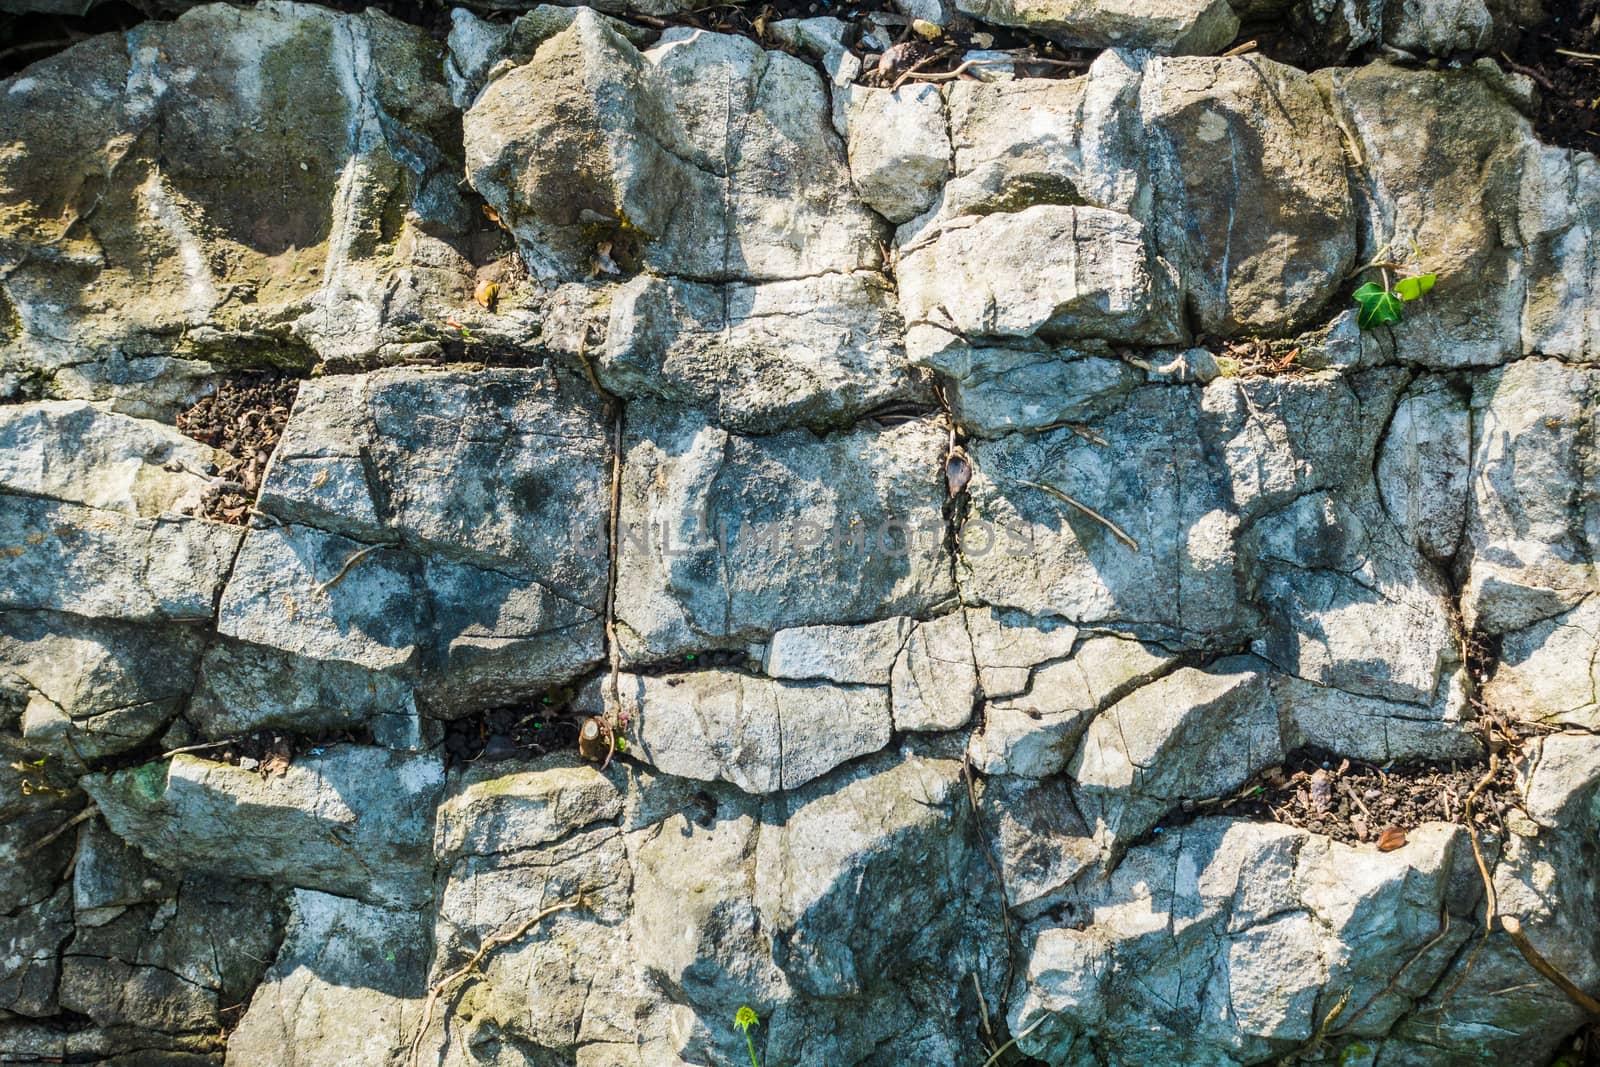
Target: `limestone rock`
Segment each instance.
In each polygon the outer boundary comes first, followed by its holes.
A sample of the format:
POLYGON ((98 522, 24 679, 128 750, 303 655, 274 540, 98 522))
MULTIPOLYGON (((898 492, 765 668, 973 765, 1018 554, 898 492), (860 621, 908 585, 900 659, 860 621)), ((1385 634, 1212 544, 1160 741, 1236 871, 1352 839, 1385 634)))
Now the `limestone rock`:
POLYGON ((950 345, 924 355, 917 361, 947 377, 947 391, 959 425, 969 436, 994 437, 1013 431, 1058 426, 1066 422, 1092 422, 1121 404, 1128 392, 1144 382, 1144 374, 1126 361, 1082 354, 1066 348, 1044 351, 987 346, 950 345))
POLYGON ((1239 22, 1226 0, 1157 0, 1150 2, 1087 0, 956 0, 957 9, 986 22, 1028 29, 1075 47, 1147 49, 1163 52, 1205 54, 1225 48, 1238 30, 1239 22))
POLYGON ((1474 429, 1472 494, 1467 517, 1467 572, 1461 606, 1467 626, 1486 633, 1504 633, 1561 614, 1597 589, 1593 566, 1600 537, 1592 523, 1594 482, 1588 475, 1595 446, 1596 373, 1550 360, 1529 359, 1481 376, 1474 384, 1472 407, 1474 429))
POLYGON ((217 1032, 230 1008, 240 1003, 253 989, 282 930, 275 893, 260 884, 227 879, 187 878, 169 898, 131 906, 108 922, 91 926, 81 925, 63 954, 59 995, 63 1008, 85 1015, 105 1027, 135 1027, 173 1034, 217 1032))
POLYGON ((1595 699, 1600 676, 1596 652, 1600 647, 1600 604, 1591 596, 1569 611, 1503 635, 1493 675, 1483 685, 1484 699, 1520 719, 1557 722, 1592 729, 1600 722, 1600 703, 1595 699))
POLYGON ((826 88, 811 67, 781 52, 765 52, 748 39, 674 29, 643 54, 591 11, 580 10, 571 27, 545 41, 528 61, 489 83, 464 118, 468 176, 514 234, 533 273, 542 278, 576 278, 588 274, 600 242, 653 271, 703 281, 770 280, 877 267, 875 223, 851 193, 844 149, 831 129, 826 88), (789 161, 777 171, 755 161, 775 158, 789 161), (607 87, 592 95, 587 85, 607 87))
POLYGON ((1184 277, 1187 298, 1201 329, 1215 334, 1279 332, 1304 323, 1320 313, 1350 270, 1356 249, 1355 223, 1339 136, 1311 79, 1292 68, 1253 56, 1224 59, 1155 59, 1146 65, 1140 93, 1143 126, 1148 132, 1160 252, 1184 277))
POLYGON ((0 615, 0 675, 25 701, 19 729, 29 743, 73 765, 137 746, 176 716, 194 685, 204 641, 194 627, 146 626, 109 620, 92 620, 56 613, 10 612, 0 615))
POLYGON ((1517 248, 1507 248, 1498 235, 1521 230, 1516 218, 1524 147, 1533 141, 1528 125, 1485 72, 1472 68, 1446 72, 1403 71, 1382 62, 1345 72, 1323 71, 1314 76, 1331 102, 1341 138, 1349 139, 1365 178, 1351 182, 1359 225, 1358 262, 1370 262, 1391 248, 1406 254, 1414 244, 1420 253, 1420 268, 1438 274, 1438 283, 1390 334, 1364 336, 1362 344, 1414 363, 1437 367, 1493 365, 1522 354, 1521 325, 1524 303, 1517 248), (1410 102, 1402 118, 1392 105, 1401 98, 1410 102))
POLYGON ((999 776, 986 784, 981 812, 1000 867, 1008 907, 1021 918, 1032 918, 1051 907, 1075 878, 1094 867, 1100 853, 1077 808, 1068 783, 1062 778, 1040 781, 999 776))
POLYGON ((1403 849, 1385 854, 1332 844, 1287 827, 1205 818, 1132 851, 1106 882, 1080 880, 1062 906, 1068 914, 1093 918, 1082 931, 1047 918, 1031 925, 1022 936, 1029 947, 1015 987, 1009 1024, 1023 1052, 1053 1062, 1080 1062, 1090 1043, 1118 1058, 1186 1062, 1209 1056, 1220 1062, 1259 1062, 1308 1041, 1332 1005, 1327 989, 1351 990, 1350 1002, 1366 1008, 1346 1024, 1367 1039, 1381 1035, 1411 999, 1427 991, 1471 932, 1462 921, 1475 901, 1465 832, 1442 826, 1425 826, 1403 849), (1193 990, 1188 998, 1172 999, 1179 988, 1193 990), (1442 931, 1441 911, 1455 917, 1442 931), (1182 1020, 1157 1026, 1155 1019, 1182 1020))
POLYGON ((184 755, 122 771, 82 779, 112 829, 157 862, 173 868, 241 875, 291 886, 332 892, 385 906, 415 906, 432 896, 429 864, 421 858, 431 851, 433 814, 444 780, 437 757, 403 757, 375 748, 338 745, 324 755, 296 758, 281 777, 263 777, 260 773, 184 755))
MULTIPOLYGON (((1199 413, 1192 393, 1182 387, 1148 386, 1132 391, 1120 410, 1095 426, 1109 448, 1079 436, 1068 427, 1036 435, 1012 435, 971 448, 978 469, 970 486, 969 520, 989 523, 1000 548, 982 554, 964 551, 960 558, 964 594, 973 600, 1041 615, 1056 615, 1074 623, 1137 622, 1193 631, 1227 632, 1239 613, 1234 578, 1233 520, 1229 515, 1225 486, 1199 440, 1199 413), (1138 547, 1123 542, 1110 528, 1051 493, 1050 488, 1069 496, 1116 524, 1138 547)), ((967 530, 963 548, 975 540, 967 530)))
POLYGON ((209 620, 241 535, 238 528, 182 516, 130 517, 80 505, 30 497, 0 494, 0 592, 0 609, 58 611, 91 618, 154 621, 209 620))
POLYGON ((931 242, 902 251, 898 269, 902 313, 908 323, 928 322, 964 335, 998 337, 1111 338, 1144 345, 1181 341, 1177 280, 1166 263, 1155 256, 1142 226, 1130 216, 1098 208, 1044 204, 1019 210, 966 218, 945 226, 931 242))
POLYGON ((762 670, 774 678, 801 680, 822 680, 850 684, 888 685, 893 668, 916 624, 912 619, 896 617, 881 622, 852 626, 810 626, 785 629, 775 633, 767 646, 762 670))
MULTIPOLYGON (((476 376, 395 371, 320 380, 304 387, 265 479, 260 507, 281 521, 253 528, 241 551, 220 608, 219 633, 248 644, 220 646, 207 658, 205 708, 223 691, 250 685, 238 659, 272 659, 271 649, 293 654, 300 661, 270 672, 248 702, 264 721, 317 721, 358 679, 345 664, 415 682, 425 700, 449 715, 569 680, 600 657, 600 611, 605 592, 606 442, 595 401, 576 397, 548 372, 495 371, 476 376), (295 677, 293 700, 279 682, 286 673, 295 677), (452 471, 446 479, 423 472, 452 471)), ((369 697, 350 709, 368 718, 375 710, 369 697)))
POLYGON ((865 271, 759 284, 711 284, 643 276, 625 282, 611 298, 604 350, 594 356, 597 376, 607 390, 625 397, 648 396, 707 409, 729 430, 761 433, 801 426, 823 429, 845 425, 877 407, 932 399, 908 372, 902 347, 895 343, 897 314, 887 282, 881 275, 865 271))
MULTIPOLYGON (((1013 682, 995 690, 985 704, 983 727, 971 740, 970 755, 973 765, 987 774, 1003 774, 1038 779, 1048 778, 1065 770, 1092 715, 1129 692, 1158 678, 1172 667, 1172 657, 1153 645, 1110 635, 1086 637, 1066 658, 1046 662, 1031 671, 1020 685, 1013 682)), ((981 663, 986 652, 975 628, 974 649, 981 663)), ((1023 641, 1034 636, 1023 629, 1023 641)))
POLYGON ((765 923, 787 935, 775 945, 775 961, 798 988, 814 996, 840 996, 870 988, 953 934, 954 906, 963 893, 967 839, 955 830, 967 817, 958 761, 914 757, 896 764, 872 760, 837 782, 816 785, 794 797, 769 800, 770 812, 785 811, 782 833, 763 834, 756 847, 755 894, 765 923), (857 886, 872 885, 876 897, 870 912, 856 907, 857 886))
POLYGON ((197 6, 172 22, 154 21, 49 58, 8 83, 0 140, 27 147, 0 162, 0 261, 6 264, 7 329, 0 360, 8 395, 30 378, 47 381, 54 395, 106 399, 168 411, 198 383, 180 382, 199 361, 309 366, 312 351, 323 357, 373 358, 384 344, 425 334, 417 325, 470 294, 472 265, 446 241, 471 227, 471 219, 455 187, 460 164, 450 158, 453 121, 434 46, 423 32, 376 12, 349 16, 313 6, 274 2, 246 10, 219 5, 197 6))
POLYGON ((974 702, 979 694, 978 677, 971 640, 963 613, 955 612, 919 623, 910 635, 894 664, 891 694, 894 723, 896 730, 931 731, 952 730, 964 725, 972 716, 974 702))
POLYGON ((0 408, 0 490, 53 499, 132 516, 153 517, 165 512, 184 514, 198 503, 209 476, 208 467, 219 460, 218 452, 161 424, 109 412, 81 401, 57 401, 0 408))
POLYGON ((1467 399, 1453 392, 1443 380, 1432 376, 1414 385, 1396 408, 1378 460, 1377 481, 1386 511, 1412 543, 1432 559, 1443 561, 1453 557, 1459 545, 1466 517, 1472 442, 1467 399))
POLYGON ((847 623, 906 614, 922 615, 954 596, 943 541, 943 458, 947 435, 925 422, 910 422, 879 432, 857 431, 820 438, 794 431, 756 439, 709 427, 694 413, 632 404, 623 479, 617 598, 618 638, 626 661, 647 662, 706 648, 736 647, 791 626, 847 623))
POLYGON ((229 1035, 226 1063, 242 1065, 265 1062, 308 1066, 333 1061, 366 1067, 385 1067, 409 1051, 413 1021, 425 991, 427 928, 420 913, 391 910, 303 888, 292 893, 292 910, 283 942, 236 1029, 229 1035))
POLYGON ((893 223, 903 223, 923 213, 934 202, 950 170, 950 151, 942 96, 937 86, 923 82, 892 91, 852 85, 847 106, 849 166, 854 184, 863 202, 893 223))
POLYGON ((1243 783, 1253 773, 1283 759, 1277 709, 1259 661, 1241 656, 1220 661, 1205 671, 1184 667, 1148 684, 1106 709, 1091 722, 1068 769, 1075 784, 1078 807, 1095 839, 1106 852, 1119 852, 1185 799, 1197 800, 1221 795, 1243 783))
POLYGON ((892 729, 888 692, 882 688, 774 681, 723 670, 708 670, 658 678, 624 675, 619 682, 621 712, 630 718, 635 739, 629 750, 664 773, 705 781, 727 781, 750 793, 765 793, 797 787, 858 756, 877 751, 887 745, 892 729))
POLYGON ((1442 579, 1404 541, 1371 497, 1353 503, 1331 494, 1314 492, 1258 521, 1243 545, 1243 553, 1256 562, 1258 594, 1265 608, 1265 634, 1251 644, 1257 654, 1298 677, 1358 694, 1430 706, 1460 658, 1447 607, 1449 593, 1442 579))
POLYGON ((488 855, 555 842, 592 824, 618 819, 623 813, 623 797, 616 784, 594 768, 569 756, 547 757, 528 768, 492 764, 471 769, 458 780, 452 781, 436 817, 435 854, 450 860, 466 854, 488 855))

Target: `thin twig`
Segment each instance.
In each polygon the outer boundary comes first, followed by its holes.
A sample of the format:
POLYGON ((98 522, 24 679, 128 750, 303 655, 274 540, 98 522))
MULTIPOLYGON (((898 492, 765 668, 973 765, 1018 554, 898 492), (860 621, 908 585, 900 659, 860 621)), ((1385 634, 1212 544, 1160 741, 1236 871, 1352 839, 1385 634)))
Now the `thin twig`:
POLYGON ((430 1023, 434 1007, 439 998, 450 986, 475 971, 488 954, 505 945, 521 939, 539 922, 553 914, 583 906, 581 897, 539 911, 513 930, 489 937, 465 965, 447 975, 431 987, 424 1003, 422 1015, 412 1043, 408 1063, 416 1067, 422 1042, 430 1023))
POLYGON ((1553 49, 1557 54, 1580 59, 1600 61, 1600 54, 1589 53, 1562 49, 1553 49))
POLYGON ((1140 551, 1138 543, 1112 520, 1053 486, 1046 485, 1020 479, 1014 479, 1018 483, 1047 493, 1076 508, 1102 524, 1118 538, 1136 552, 1140 551))
POLYGON ((989 1058, 985 1060, 981 1067, 991 1067, 1005 1051, 1036 1029, 1054 1013, 1048 1013, 1043 1015, 1031 1025, 999 1047, 989 1058))
POLYGON ((1497 908, 1497 895, 1480 844, 1474 821, 1473 804, 1477 797, 1492 781, 1498 770, 1498 749, 1490 738, 1489 768, 1466 798, 1464 806, 1464 819, 1477 866, 1486 891, 1485 934, 1492 930, 1497 908))
POLYGON ((45 848, 73 828, 98 814, 98 808, 91 802, 85 809, 45 836, 17 853, 14 862, 24 859, 45 848))
POLYGON ((1502 59, 1509 69, 1532 79, 1549 92, 1558 93, 1557 89, 1553 82, 1539 71, 1533 68, 1522 65, 1511 59, 1504 51, 1500 52, 1502 59))
POLYGON ((314 589, 314 594, 321 594, 325 593, 344 578, 354 565, 373 552, 390 546, 386 544, 380 543, 366 546, 358 550, 345 559, 339 571, 331 578, 317 585, 314 589))
POLYGON ((1570 999, 1593 1017, 1600 1019, 1600 1002, 1585 992, 1551 964, 1531 943, 1522 929, 1520 922, 1515 916, 1501 916, 1501 926, 1531 966, 1555 985, 1570 999))
POLYGON ((996 1043, 987 1006, 985 995, 976 971, 972 971, 970 975, 976 993, 981 1022, 991 1050, 995 1049, 996 1043))
POLYGON ((180 754, 209 750, 234 744, 238 739, 225 739, 223 740, 185 746, 166 751, 161 754, 160 759, 167 759, 180 754))
POLYGON ((945 47, 917 62, 902 73, 889 88, 891 93, 897 91, 906 80, 926 66, 950 55, 953 49, 945 47))
POLYGON ((1258 48, 1259 44, 1258 40, 1252 39, 1235 46, 1220 54, 1220 58, 1229 58, 1243 55, 1258 48))

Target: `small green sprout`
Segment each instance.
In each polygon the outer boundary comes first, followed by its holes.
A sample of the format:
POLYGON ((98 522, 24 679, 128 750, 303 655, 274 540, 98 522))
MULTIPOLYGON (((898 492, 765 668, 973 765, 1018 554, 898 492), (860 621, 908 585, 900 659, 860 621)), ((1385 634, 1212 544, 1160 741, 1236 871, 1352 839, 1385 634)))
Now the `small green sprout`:
MULTIPOLYGON (((1400 322, 1403 318, 1405 304, 1416 300, 1433 288, 1438 276, 1434 273, 1409 272, 1413 269, 1406 263, 1388 261, 1381 257, 1361 270, 1381 269, 1383 284, 1369 281, 1353 292, 1353 300, 1359 305, 1358 326, 1364 330, 1400 322), (1391 271, 1408 272, 1391 283, 1391 271)), ((1420 251, 1413 246, 1412 264, 1420 257, 1420 251)))
POLYGON ((759 1019, 755 1011, 747 1005, 743 1005, 736 1011, 735 1022, 735 1027, 745 1034, 748 1047, 753 1067, 761 1067, 754 1048, 753 1041, 749 1032, 751 1028, 759 1026, 759 1019))

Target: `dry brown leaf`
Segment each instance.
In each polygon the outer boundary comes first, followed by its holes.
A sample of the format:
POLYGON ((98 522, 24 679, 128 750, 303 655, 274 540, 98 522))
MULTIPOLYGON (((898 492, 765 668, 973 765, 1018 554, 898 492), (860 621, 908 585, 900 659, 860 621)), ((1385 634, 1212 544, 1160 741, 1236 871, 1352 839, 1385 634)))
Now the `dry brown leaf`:
POLYGON ((478 283, 475 289, 474 298, 478 304, 488 310, 493 311, 498 298, 499 283, 487 280, 483 280, 478 283))

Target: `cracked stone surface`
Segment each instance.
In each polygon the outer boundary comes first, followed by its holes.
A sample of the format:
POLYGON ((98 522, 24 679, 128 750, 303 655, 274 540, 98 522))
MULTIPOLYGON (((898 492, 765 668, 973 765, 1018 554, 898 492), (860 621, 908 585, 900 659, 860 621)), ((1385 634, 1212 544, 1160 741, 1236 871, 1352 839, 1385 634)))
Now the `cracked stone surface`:
MULTIPOLYGON (((1330 5, 1259 0, 899 0, 905 17, 1096 50, 1060 75, 867 85, 845 21, 783 18, 753 38, 662 23, 678 0, 453 11, 435 34, 384 15, 266 0, 251 7, 172 4, 176 18, 74 43, 0 85, 0 1060, 213 1066, 428 1065, 691 1067, 748 1056, 730 1012, 748 1003, 766 1067, 970 1067, 1003 1043, 1050 1067, 1274 1064, 1296 1056, 1353 1065, 1545 1063, 1585 1020, 1484 918, 1487 894, 1575 984, 1600 993, 1600 513, 1598 168, 1592 155, 1540 144, 1526 116, 1535 87, 1492 61, 1533 14, 1521 0, 1330 5), (1519 724, 1503 831, 1450 823, 1418 824, 1394 850, 1217 812, 1235 791, 1305 748, 1394 770, 1419 759, 1479 766, 1488 716, 1519 724), (230 456, 177 430, 177 414, 235 372, 299 377, 299 393, 242 526, 204 518, 230 456), (1347 302, 1359 268, 1413 251, 1439 283, 1392 328, 1361 332, 1347 302), (500 724, 605 715, 622 743, 608 763, 550 744, 498 747, 500 724), (1302 71, 1229 47, 1240 28, 1276 19, 1355 64, 1302 71), (273 742, 290 758, 240 756, 273 742)), ((59 0, 0 0, 4 10, 59 10, 59 0)))

